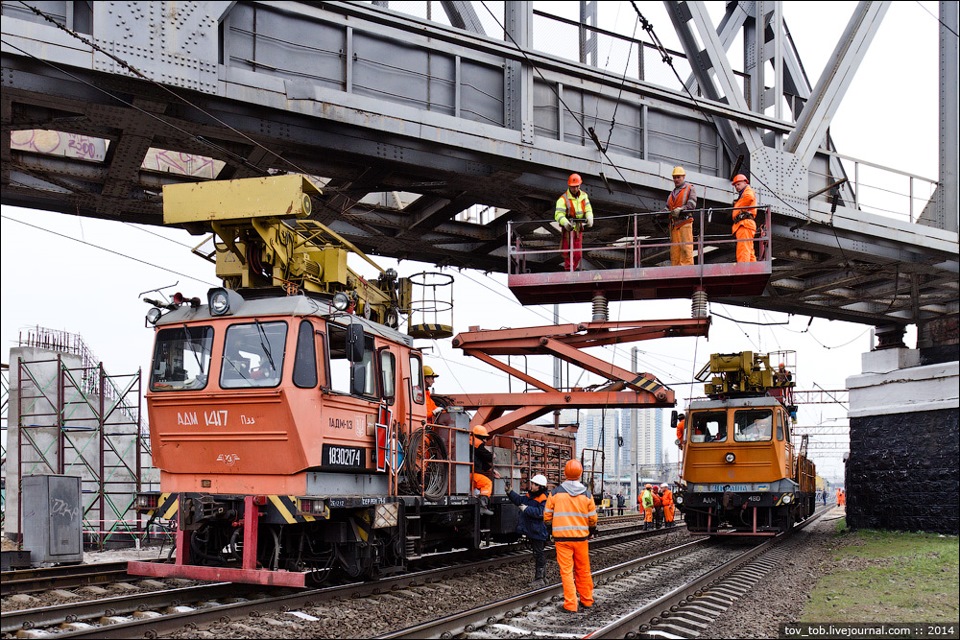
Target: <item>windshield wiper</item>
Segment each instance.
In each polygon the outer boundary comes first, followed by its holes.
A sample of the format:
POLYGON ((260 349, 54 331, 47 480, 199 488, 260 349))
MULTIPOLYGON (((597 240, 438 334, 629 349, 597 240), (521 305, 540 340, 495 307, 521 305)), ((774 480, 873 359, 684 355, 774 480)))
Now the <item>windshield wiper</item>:
MULTIPOLYGON (((183 327, 186 338, 187 345, 193 353, 197 362, 200 376, 204 374, 204 368, 199 354, 196 347, 197 347, 192 338, 190 328, 184 322, 183 327)), ((203 349, 202 344, 199 348, 203 349)))
POLYGON ((277 369, 274 362, 269 344, 265 331, 258 320, 254 320, 257 329, 261 347, 268 360, 272 370, 276 371, 277 369))

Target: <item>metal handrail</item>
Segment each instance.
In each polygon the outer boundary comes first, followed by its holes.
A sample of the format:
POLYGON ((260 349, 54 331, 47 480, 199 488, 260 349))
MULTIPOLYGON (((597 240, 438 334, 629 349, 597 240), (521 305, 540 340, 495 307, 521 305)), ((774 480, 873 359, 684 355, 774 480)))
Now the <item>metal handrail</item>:
MULTIPOLYGON (((642 216, 667 215, 668 211, 648 213, 639 213, 595 219, 608 221, 620 218, 627 218, 631 233, 623 236, 613 244, 583 246, 582 250, 585 257, 592 253, 607 251, 621 252, 625 255, 623 268, 673 267, 673 264, 661 265, 659 258, 656 264, 644 264, 643 251, 650 253, 652 249, 655 256, 661 256, 656 250, 667 250, 675 244, 668 238, 641 236, 639 230, 639 221, 642 216), (629 264, 626 257, 632 254, 632 259, 629 264)), ((560 255, 563 250, 559 248, 528 248, 531 239, 518 232, 518 227, 535 225, 536 230, 553 223, 548 220, 508 222, 508 275, 525 273, 530 257, 560 255)), ((731 234, 720 236, 704 234, 707 221, 716 213, 733 212, 740 208, 702 208, 694 211, 700 225, 694 225, 693 243, 698 257, 708 256, 711 250, 729 245, 735 246, 740 241, 731 234)), ((768 205, 751 207, 757 210, 758 234, 754 239, 754 243, 759 243, 758 262, 770 261, 772 256, 771 209, 768 205)), ((699 265, 710 264, 709 259, 694 262, 699 265)), ((536 240, 546 240, 548 236, 542 236, 536 240)))

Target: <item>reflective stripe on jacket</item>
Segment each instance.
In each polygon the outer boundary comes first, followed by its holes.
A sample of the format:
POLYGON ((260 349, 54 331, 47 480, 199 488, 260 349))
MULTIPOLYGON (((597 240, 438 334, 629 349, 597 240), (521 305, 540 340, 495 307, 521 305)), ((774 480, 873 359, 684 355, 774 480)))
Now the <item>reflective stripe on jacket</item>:
POLYGON ((590 535, 590 528, 595 527, 598 520, 596 506, 591 496, 587 494, 582 484, 575 482, 579 487, 576 494, 572 494, 567 491, 571 488, 563 486, 573 481, 566 481, 555 489, 547 500, 544 512, 544 522, 552 525, 552 532, 555 539, 567 541, 587 540, 590 535))
POLYGON ((579 196, 575 199, 568 190, 557 200, 555 214, 555 220, 562 226, 568 221, 573 222, 585 220, 592 223, 593 217, 592 206, 586 193, 581 190, 579 196))

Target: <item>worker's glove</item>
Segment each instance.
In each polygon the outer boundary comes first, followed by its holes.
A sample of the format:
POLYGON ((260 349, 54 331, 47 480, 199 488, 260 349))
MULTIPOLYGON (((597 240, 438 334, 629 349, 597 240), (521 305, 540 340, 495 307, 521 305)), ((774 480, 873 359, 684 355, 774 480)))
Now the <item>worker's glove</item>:
POLYGON ((683 208, 677 207, 679 208, 674 208, 671 212, 674 216, 678 216, 679 215, 683 212, 683 208))
POLYGON ((432 413, 433 417, 435 418, 440 415, 439 414, 443 412, 444 408, 442 407, 437 407, 432 413))
POLYGON ((573 231, 574 229, 574 225, 568 221, 567 221, 563 223, 563 228, 568 231, 573 231))
POLYGON ((589 530, 589 535, 592 539, 593 538, 599 537, 599 535, 597 527, 590 527, 589 530))
POLYGON ((510 493, 512 489, 512 485, 510 482, 506 482, 504 486, 504 490, 506 494, 510 493))
POLYGON ((588 219, 585 224, 586 228, 592 228, 593 224, 593 220, 589 219, 588 219))
POLYGON ((526 505, 521 505, 519 508, 521 512, 523 512, 529 507, 526 505))

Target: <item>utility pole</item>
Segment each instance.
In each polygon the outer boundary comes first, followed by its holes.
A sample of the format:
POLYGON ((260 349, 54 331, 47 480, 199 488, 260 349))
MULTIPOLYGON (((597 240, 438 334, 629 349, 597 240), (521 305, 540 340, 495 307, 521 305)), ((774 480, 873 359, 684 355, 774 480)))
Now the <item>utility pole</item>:
MULTIPOLYGON (((638 408, 631 408, 631 419, 633 446, 632 447, 632 470, 630 484, 630 498, 635 505, 638 494, 638 487, 637 483, 639 452, 638 408)), ((631 347, 631 369, 634 373, 638 373, 638 347, 631 347)))

